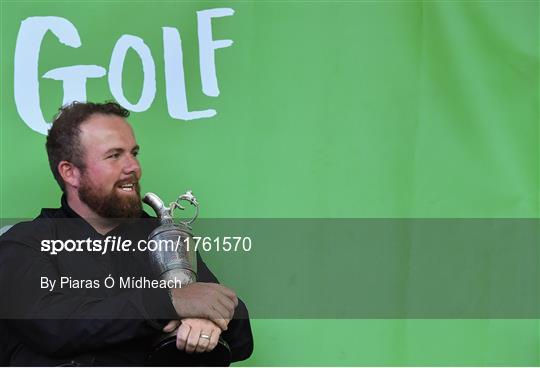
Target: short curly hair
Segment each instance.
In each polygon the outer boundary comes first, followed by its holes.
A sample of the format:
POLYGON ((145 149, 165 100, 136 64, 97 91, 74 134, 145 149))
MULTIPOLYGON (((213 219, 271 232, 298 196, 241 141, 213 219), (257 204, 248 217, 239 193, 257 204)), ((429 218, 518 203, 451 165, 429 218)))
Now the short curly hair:
POLYGON ((94 114, 114 115, 125 118, 129 116, 130 112, 117 103, 112 101, 102 103, 82 102, 75 102, 62 106, 54 118, 46 140, 46 148, 50 167, 55 179, 63 192, 65 189, 65 184, 58 170, 58 166, 61 161, 69 161, 82 170, 85 168, 84 161, 84 153, 80 143, 81 124, 88 120, 94 114))

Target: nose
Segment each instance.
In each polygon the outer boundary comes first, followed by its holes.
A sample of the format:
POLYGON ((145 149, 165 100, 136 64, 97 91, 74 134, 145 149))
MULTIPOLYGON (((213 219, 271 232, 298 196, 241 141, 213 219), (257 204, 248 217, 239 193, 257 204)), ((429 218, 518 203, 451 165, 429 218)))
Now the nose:
POLYGON ((139 179, 141 175, 141 168, 138 160, 135 156, 131 155, 127 155, 127 158, 124 164, 123 171, 124 173, 129 175, 134 174, 135 174, 136 178, 139 179))

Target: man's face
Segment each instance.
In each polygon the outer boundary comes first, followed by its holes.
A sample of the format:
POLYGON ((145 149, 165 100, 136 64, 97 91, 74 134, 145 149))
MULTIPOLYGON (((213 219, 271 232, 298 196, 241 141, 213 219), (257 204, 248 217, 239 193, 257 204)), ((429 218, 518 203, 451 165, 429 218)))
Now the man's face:
POLYGON ((141 170, 137 157, 139 148, 136 142, 131 127, 122 117, 111 115, 95 114, 81 125, 80 141, 83 149, 85 166, 82 171, 80 184, 78 190, 80 200, 101 217, 112 218, 138 217, 142 210, 139 184, 138 182, 141 176, 141 170))

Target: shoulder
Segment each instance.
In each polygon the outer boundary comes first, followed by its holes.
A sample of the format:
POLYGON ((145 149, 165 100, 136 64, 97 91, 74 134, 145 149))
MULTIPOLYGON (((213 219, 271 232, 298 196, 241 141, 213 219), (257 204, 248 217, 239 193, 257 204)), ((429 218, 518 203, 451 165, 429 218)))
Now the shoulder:
POLYGON ((42 239, 51 237, 55 232, 55 225, 52 219, 61 217, 61 209, 42 209, 40 215, 32 220, 26 221, 15 222, 11 224, 7 224, 1 228, 0 235, 0 244, 4 245, 8 243, 20 243, 28 245, 38 244, 42 239))
POLYGON ((41 242, 44 239, 52 238, 53 230, 48 222, 38 218, 31 221, 21 222, 14 225, 0 237, 0 252, 10 249, 24 249, 20 246, 25 246, 36 250, 40 250, 41 242))

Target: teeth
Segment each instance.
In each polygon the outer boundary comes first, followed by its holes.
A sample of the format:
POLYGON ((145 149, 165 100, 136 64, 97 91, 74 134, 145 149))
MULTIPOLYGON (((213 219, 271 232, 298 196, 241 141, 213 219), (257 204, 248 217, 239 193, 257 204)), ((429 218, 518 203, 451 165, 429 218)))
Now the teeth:
POLYGON ((132 191, 134 188, 134 184, 132 183, 128 184, 125 184, 120 186, 120 190, 121 189, 124 191, 132 191))

